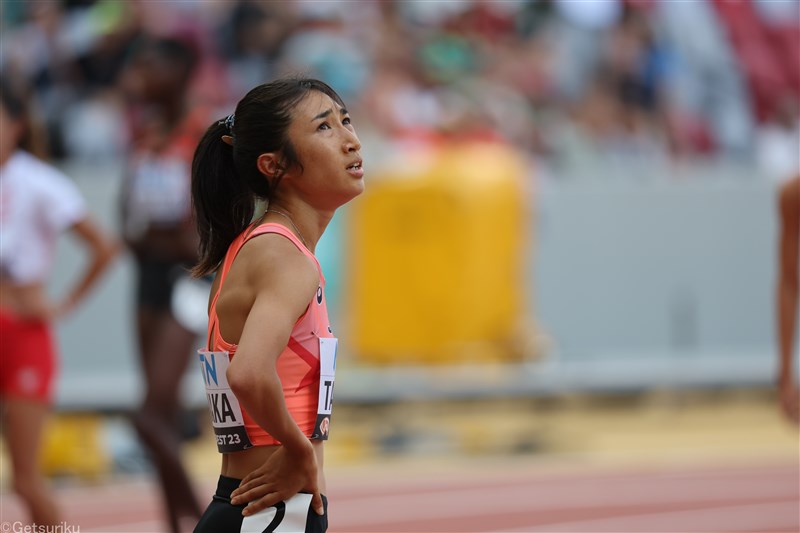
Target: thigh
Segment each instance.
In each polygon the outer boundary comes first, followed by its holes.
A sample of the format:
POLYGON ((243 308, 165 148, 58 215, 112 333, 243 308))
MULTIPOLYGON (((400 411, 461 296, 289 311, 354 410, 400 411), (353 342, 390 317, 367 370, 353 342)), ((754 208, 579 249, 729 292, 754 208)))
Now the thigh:
POLYGON ((49 405, 52 398, 54 381, 57 370, 58 358, 50 326, 44 322, 23 321, 5 314, 0 314, 0 395, 4 398, 19 398, 49 405))
POLYGON ((323 495, 324 514, 320 517, 311 507, 311 494, 301 493, 286 501, 277 504, 251 516, 243 517, 241 513, 245 506, 231 506, 230 495, 238 486, 241 480, 220 476, 213 500, 204 513, 193 533, 216 533, 220 532, 241 533, 325 533, 328 527, 327 516, 327 498, 323 495))
POLYGON ((158 313, 158 329, 151 345, 144 358, 144 370, 149 390, 148 394, 152 401, 171 404, 177 401, 180 382, 188 366, 196 340, 195 335, 181 326, 171 314, 163 311, 158 313))
POLYGON ((18 479, 28 479, 36 476, 39 469, 39 453, 44 425, 49 414, 49 407, 45 404, 27 399, 11 397, 3 399, 3 434, 11 459, 14 477, 18 479))
POLYGON ((204 512, 194 530, 194 533, 240 532, 243 519, 242 512, 243 506, 233 506, 229 502, 219 501, 215 499, 209 505, 204 512))

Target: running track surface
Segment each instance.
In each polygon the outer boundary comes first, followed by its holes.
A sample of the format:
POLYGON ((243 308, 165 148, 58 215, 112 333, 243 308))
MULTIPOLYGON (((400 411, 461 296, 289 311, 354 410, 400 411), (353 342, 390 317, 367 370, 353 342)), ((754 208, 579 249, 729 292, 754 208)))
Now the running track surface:
MULTIPOLYGON (((330 533, 383 532, 713 532, 800 532, 800 494, 797 461, 761 464, 649 466, 543 468, 523 459, 477 466, 467 459, 443 468, 432 463, 413 466, 413 462, 393 467, 360 467, 356 473, 343 466, 329 472, 330 533)), ((65 523, 80 527, 80 533, 147 533, 164 531, 157 488, 150 479, 136 478, 89 486, 60 486, 56 492, 65 512, 65 523)), ((0 494, 0 521, 7 524, 23 518, 17 499, 6 491, 0 494)), ((214 480, 208 479, 198 484, 198 493, 206 499, 213 491, 214 480)))

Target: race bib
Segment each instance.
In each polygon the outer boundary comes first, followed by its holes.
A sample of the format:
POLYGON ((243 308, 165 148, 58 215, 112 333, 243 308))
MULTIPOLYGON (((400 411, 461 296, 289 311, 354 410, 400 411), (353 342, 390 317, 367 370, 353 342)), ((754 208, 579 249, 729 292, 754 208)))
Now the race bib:
POLYGON ((315 427, 311 438, 319 440, 327 440, 329 435, 330 421, 332 408, 338 339, 334 338, 320 338, 320 380, 318 400, 318 412, 315 427))
POLYGON ((238 400, 231 390, 227 380, 226 373, 230 362, 228 352, 220 351, 215 352, 199 349, 198 354, 211 416, 213 429, 216 436, 218 452, 223 453, 239 451, 252 447, 245 428, 241 409, 238 400))
POLYGON ((298 493, 294 497, 251 515, 244 517, 239 533, 261 533, 265 532, 282 533, 305 533, 308 529, 308 520, 311 513, 310 509, 312 494, 298 493))

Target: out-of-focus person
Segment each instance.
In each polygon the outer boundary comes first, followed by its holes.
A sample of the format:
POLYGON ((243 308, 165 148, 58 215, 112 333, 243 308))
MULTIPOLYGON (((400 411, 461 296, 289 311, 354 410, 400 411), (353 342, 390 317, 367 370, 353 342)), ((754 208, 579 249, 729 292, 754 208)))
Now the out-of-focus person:
POLYGON ((781 408, 786 416, 795 423, 800 423, 800 399, 793 358, 797 343, 798 325, 798 295, 800 291, 800 173, 780 187, 778 199, 779 221, 779 252, 777 294, 777 319, 779 360, 778 389, 781 408))
POLYGON ((761 172, 769 179, 774 182, 779 183, 800 172, 800 154, 797 149, 800 144, 800 95, 788 93, 774 103, 771 114, 764 123, 760 124, 755 137, 755 160, 761 172))
POLYGON ((179 532, 182 517, 193 522, 199 518, 201 511, 180 456, 182 408, 180 386, 196 336, 190 325, 181 322, 176 285, 183 279, 189 279, 188 271, 197 259, 197 237, 192 221, 190 191, 190 168, 192 155, 207 123, 203 106, 192 106, 187 96, 198 59, 196 51, 191 44, 181 39, 147 36, 134 47, 131 58, 122 75, 121 84, 128 98, 133 144, 126 166, 122 195, 122 219, 124 239, 133 255, 136 272, 136 332, 139 356, 146 387, 143 402, 132 419, 139 436, 149 452, 159 475, 170 531, 179 532))
POLYGON ((52 323, 74 310, 96 285, 116 254, 118 246, 90 217, 81 194, 69 178, 27 150, 33 146, 26 104, 19 91, 4 78, 0 86, 0 244, 0 397, 2 401, 3 436, 11 459, 14 490, 22 499, 29 512, 31 522, 42 526, 58 524, 61 515, 39 466, 39 455, 45 423, 51 407, 58 368, 58 353, 52 329, 52 323), (75 235, 84 246, 85 263, 82 272, 60 300, 55 301, 47 294, 46 285, 53 266, 58 237, 65 232, 75 235))

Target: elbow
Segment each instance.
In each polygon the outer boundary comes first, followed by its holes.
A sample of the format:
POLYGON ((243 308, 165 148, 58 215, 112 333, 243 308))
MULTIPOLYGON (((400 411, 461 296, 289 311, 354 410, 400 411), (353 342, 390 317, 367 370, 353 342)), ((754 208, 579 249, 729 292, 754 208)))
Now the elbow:
POLYGON ((236 398, 246 404, 250 403, 249 401, 254 392, 258 390, 257 376, 252 372, 232 363, 226 371, 226 377, 229 385, 236 398))
POLYGON ((93 251, 93 255, 94 269, 101 272, 106 270, 115 260, 119 256, 122 251, 122 243, 116 239, 107 239, 95 244, 93 251))
POLYGON ((101 256, 105 264, 109 264, 115 260, 122 252, 123 248, 123 244, 120 240, 116 239, 111 239, 104 247, 101 256))

